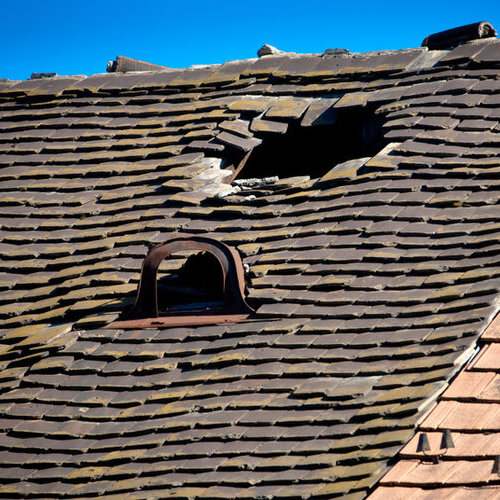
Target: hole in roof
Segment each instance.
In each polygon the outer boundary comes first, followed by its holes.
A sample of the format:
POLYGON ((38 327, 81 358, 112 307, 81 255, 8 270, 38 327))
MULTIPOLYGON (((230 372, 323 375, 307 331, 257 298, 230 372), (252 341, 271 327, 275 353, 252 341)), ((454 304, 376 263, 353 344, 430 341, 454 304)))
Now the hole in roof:
POLYGON ((308 175, 312 178, 321 177, 335 165, 348 160, 375 155, 388 143, 384 140, 382 128, 383 120, 367 110, 338 111, 331 119, 334 123, 327 125, 319 125, 304 127, 297 123, 290 123, 287 132, 283 134, 269 134, 263 138, 263 143, 254 149, 243 167, 236 177, 240 179, 247 178, 277 176, 281 178, 308 175))

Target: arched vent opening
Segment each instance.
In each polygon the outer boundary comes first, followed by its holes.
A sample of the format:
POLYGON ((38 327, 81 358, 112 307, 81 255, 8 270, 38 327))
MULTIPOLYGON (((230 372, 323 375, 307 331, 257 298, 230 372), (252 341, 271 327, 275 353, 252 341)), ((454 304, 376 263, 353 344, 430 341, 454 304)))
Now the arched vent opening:
POLYGON ((301 126, 300 123, 290 123, 285 134, 269 134, 263 138, 263 143, 254 149, 237 175, 237 179, 260 177, 278 176, 279 178, 307 175, 312 178, 321 177, 337 164, 353 159, 375 155, 389 143, 383 138, 383 119, 378 117, 368 110, 348 110, 336 112, 330 117, 328 125, 301 126))
POLYGON ((157 282, 158 312, 160 316, 176 313, 181 314, 187 312, 191 313, 222 310, 224 305, 223 286, 223 274, 220 264, 213 255, 207 252, 186 251, 176 255, 177 259, 165 260, 159 265, 157 282))
POLYGON ((250 317, 255 313, 245 300, 245 288, 243 264, 237 250, 214 239, 200 236, 176 236, 150 250, 143 263, 140 281, 134 306, 123 318, 110 324, 107 328, 133 328, 190 326, 239 322, 250 317), (160 267, 165 260, 165 265, 160 267))

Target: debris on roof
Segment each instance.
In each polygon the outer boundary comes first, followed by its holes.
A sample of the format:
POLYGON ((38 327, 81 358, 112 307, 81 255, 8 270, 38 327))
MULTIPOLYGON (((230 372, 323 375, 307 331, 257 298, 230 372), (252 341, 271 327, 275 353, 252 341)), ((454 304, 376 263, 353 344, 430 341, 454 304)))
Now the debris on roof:
POLYGON ((370 159, 370 157, 363 158, 359 158, 345 161, 336 165, 320 179, 325 182, 334 180, 338 182, 340 180, 348 181, 353 179, 360 174, 360 170, 370 159))
POLYGON ((282 51, 271 45, 265 44, 257 51, 258 58, 270 55, 283 54, 284 54, 284 51, 282 51))
POLYGON ((233 181, 233 185, 237 186, 241 188, 259 188, 263 186, 267 186, 267 185, 276 183, 280 178, 276 176, 271 177, 258 178, 248 179, 237 179, 233 181))
POLYGON ((337 48, 333 49, 326 49, 324 53, 325 58, 326 57, 349 57, 350 53, 351 52, 347 49, 337 48))

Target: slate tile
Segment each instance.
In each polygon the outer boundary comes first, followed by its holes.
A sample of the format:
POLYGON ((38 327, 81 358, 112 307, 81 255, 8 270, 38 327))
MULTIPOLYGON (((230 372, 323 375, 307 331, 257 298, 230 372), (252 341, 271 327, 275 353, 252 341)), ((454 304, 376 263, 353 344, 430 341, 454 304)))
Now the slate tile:
POLYGON ((425 118, 421 119, 418 123, 418 128, 433 129, 448 129, 453 128, 459 124, 459 120, 447 117, 433 117, 431 118, 425 118))
POLYGON ((25 498, 29 494, 33 487, 33 483, 23 481, 18 483, 8 485, 4 485, 0 487, 0 492, 1 494, 10 496, 12 499, 12 496, 17 497, 25 498))
POLYGON ((204 80, 203 85, 223 84, 237 81, 240 77, 241 73, 251 67, 258 59, 248 59, 243 61, 234 61, 228 62, 218 67, 217 70, 204 80))
POLYGON ((301 117, 304 113, 308 107, 309 101, 305 100, 293 99, 287 100, 281 100, 272 105, 266 112, 265 115, 268 118, 276 118, 280 119, 289 118, 297 119, 301 117))
POLYGON ((334 104, 334 109, 364 107, 367 103, 370 97, 371 97, 370 93, 364 92, 355 92, 353 93, 344 95, 339 101, 334 104))
POLYGON ((489 40, 479 40, 475 41, 471 41, 460 45, 447 53, 445 56, 440 59, 440 64, 453 64, 467 62, 474 59, 491 41, 489 40))
MULTIPOLYGON (((267 93, 268 91, 272 89, 272 85, 269 83, 253 83, 249 85, 249 86, 232 90, 232 95, 260 96, 267 93)), ((252 76, 251 79, 255 79, 252 76)))
POLYGON ((495 40, 488 44, 476 55, 475 54, 473 58, 475 62, 484 63, 494 63, 498 61, 498 42, 499 41, 495 40))
POLYGON ((273 72, 273 75, 281 78, 286 76, 295 75, 306 75, 310 70, 314 68, 318 61, 318 56, 312 56, 304 55, 302 56, 292 56, 287 59, 279 68, 273 72))
POLYGON ((217 141, 233 146, 245 152, 251 151, 252 149, 261 144, 262 140, 255 138, 243 138, 225 131, 224 131, 217 135, 217 141))
POLYGON ((199 85, 211 76, 216 68, 212 67, 202 67, 198 68, 189 68, 185 70, 176 71, 173 79, 167 82, 169 86, 178 87, 194 87, 199 85))
POLYGON ((274 55, 270 56, 262 57, 257 60, 247 69, 242 72, 242 76, 257 76, 266 75, 280 68, 284 64, 290 60, 290 56, 286 55, 274 55))
POLYGON ((254 118, 251 124, 251 128, 252 132, 261 133, 259 132, 270 133, 275 133, 284 134, 288 129, 288 125, 286 122, 282 122, 271 120, 266 120, 258 118, 254 118))
POLYGON ((447 81, 441 86, 437 92, 437 94, 456 94, 468 91, 472 89, 478 82, 476 79, 468 79, 464 78, 464 79, 457 78, 457 79, 447 81))
POLYGON ((219 127, 224 130, 235 133, 243 137, 252 137, 252 133, 249 130, 249 122, 244 120, 236 119, 238 120, 228 120, 219 124, 219 127))
POLYGON ((4 93, 23 93, 42 96, 43 95, 57 95, 67 88, 76 84, 83 79, 81 76, 77 76, 59 77, 57 76, 52 78, 27 80, 14 85, 4 90, 4 93))
POLYGON ((301 122, 301 126, 308 126, 331 125, 335 123, 337 119, 337 114, 333 107, 335 103, 340 99, 338 98, 320 98, 313 101, 308 108, 301 122))
POLYGON ((350 57, 338 57, 324 56, 316 59, 316 63, 307 73, 308 77, 334 76, 338 74, 342 69, 347 67, 352 64, 350 57))
MULTIPOLYGON (((499 88, 499 85, 497 80, 486 79, 481 81, 473 87, 473 92, 489 94, 493 94, 497 92, 499 88)), ((487 112, 485 109, 479 111, 487 112)))

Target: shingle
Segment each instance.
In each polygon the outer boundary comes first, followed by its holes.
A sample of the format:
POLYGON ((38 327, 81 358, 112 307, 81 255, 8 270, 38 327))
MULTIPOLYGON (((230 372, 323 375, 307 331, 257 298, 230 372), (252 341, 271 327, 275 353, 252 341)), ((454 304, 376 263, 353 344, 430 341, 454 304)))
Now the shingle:
POLYGON ((219 127, 230 132, 233 132, 244 137, 252 137, 251 131, 250 133, 249 128, 250 122, 243 120, 236 119, 238 120, 229 120, 220 124, 219 127))
POLYGON ((278 101, 274 104, 267 110, 265 114, 266 118, 275 118, 279 119, 290 118, 297 119, 301 117, 308 107, 309 101, 304 100, 292 99, 286 99, 278 101))
POLYGON ((82 76, 76 76, 72 77, 58 77, 39 79, 35 79, 29 80, 12 85, 3 90, 3 93, 24 93, 32 95, 57 95, 67 88, 82 80, 82 76))
POLYGON ((296 55, 290 57, 281 64, 280 63, 279 69, 274 70, 272 74, 281 78, 293 75, 304 75, 308 73, 317 63, 319 57, 312 55, 302 55, 296 56, 296 55))
POLYGON ((210 76, 204 80, 203 85, 220 84, 224 84, 236 81, 240 78, 241 73, 245 72, 248 68, 252 67, 253 63, 257 61, 257 59, 249 59, 242 61, 235 61, 226 63, 222 65, 210 76))
POLYGON ((244 76, 256 76, 265 75, 271 73, 281 67, 285 63, 289 61, 289 55, 279 55, 275 56, 273 55, 260 58, 256 61, 247 69, 241 74, 244 76))
POLYGON ((221 142, 235 147, 246 152, 251 150, 263 142, 259 139, 255 138, 243 138, 228 132, 223 131, 217 136, 217 140, 221 142))
POLYGON ((463 44, 456 47, 443 57, 439 60, 441 64, 446 63, 448 64, 453 63, 462 63, 470 60, 474 60, 479 53, 485 49, 492 41, 487 39, 483 40, 472 41, 463 44))
POLYGON ((308 108, 301 122, 301 126, 311 126, 330 125, 336 123, 337 115, 332 106, 338 101, 338 98, 320 98, 320 99, 313 101, 308 108))
POLYGON ((288 129, 288 123, 265 119, 258 118, 254 118, 251 124, 251 128, 252 132, 259 133, 265 132, 284 134, 288 129))
POLYGON ((484 63, 494 63, 498 62, 498 47, 499 43, 498 40, 495 40, 488 44, 473 58, 475 62, 484 63))

